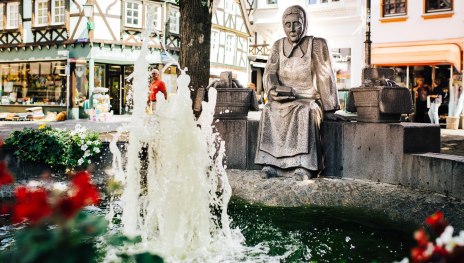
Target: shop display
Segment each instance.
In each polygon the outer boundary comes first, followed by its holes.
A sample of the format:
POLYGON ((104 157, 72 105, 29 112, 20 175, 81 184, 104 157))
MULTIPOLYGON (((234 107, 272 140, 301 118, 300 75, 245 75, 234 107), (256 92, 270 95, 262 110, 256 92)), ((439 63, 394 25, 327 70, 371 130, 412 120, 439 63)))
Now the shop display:
POLYGON ((109 121, 113 113, 110 110, 111 106, 110 101, 110 96, 106 93, 108 92, 108 88, 101 87, 98 87, 94 88, 93 93, 91 97, 93 105, 93 108, 90 110, 88 112, 91 121, 103 121, 101 122, 109 121))
POLYGON ((53 61, 51 62, 10 63, 0 65, 0 91, 2 95, 1 104, 4 105, 51 105, 64 106, 66 99, 66 76, 64 73, 65 61, 53 61))

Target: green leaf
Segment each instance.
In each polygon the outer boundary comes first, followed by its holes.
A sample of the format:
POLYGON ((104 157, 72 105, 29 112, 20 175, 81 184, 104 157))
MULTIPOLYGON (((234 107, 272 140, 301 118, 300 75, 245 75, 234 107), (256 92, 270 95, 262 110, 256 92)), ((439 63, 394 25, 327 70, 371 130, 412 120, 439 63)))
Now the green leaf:
POLYGON ((147 252, 139 254, 137 254, 135 255, 135 259, 137 263, 162 263, 164 262, 162 258, 156 255, 151 254, 147 252))

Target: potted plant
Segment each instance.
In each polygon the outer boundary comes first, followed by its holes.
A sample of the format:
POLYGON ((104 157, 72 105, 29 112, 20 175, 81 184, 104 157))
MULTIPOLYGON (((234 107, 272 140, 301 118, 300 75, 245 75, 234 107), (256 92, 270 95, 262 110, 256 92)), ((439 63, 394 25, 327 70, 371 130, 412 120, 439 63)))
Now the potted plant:
POLYGON ((464 92, 462 82, 462 74, 457 74, 453 76, 453 80, 450 85, 450 96, 448 110, 448 115, 446 118, 446 129, 459 129, 459 118, 464 119, 463 111, 464 107, 464 92))

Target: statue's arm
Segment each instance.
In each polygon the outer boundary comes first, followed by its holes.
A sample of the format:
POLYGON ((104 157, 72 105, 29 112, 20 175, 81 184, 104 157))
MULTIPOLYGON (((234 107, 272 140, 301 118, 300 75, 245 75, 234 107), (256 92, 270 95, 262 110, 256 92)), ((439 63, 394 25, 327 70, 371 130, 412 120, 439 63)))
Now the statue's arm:
POLYGON ((323 110, 331 120, 330 116, 337 110, 340 109, 338 93, 336 86, 335 76, 332 65, 332 60, 331 56, 326 40, 322 38, 314 38, 313 42, 312 63, 312 70, 313 76, 316 80, 317 88, 320 94, 323 110))
POLYGON ((264 74, 263 79, 264 89, 268 99, 268 101, 280 101, 282 102, 294 99, 294 90, 290 87, 281 86, 278 75, 279 69, 280 56, 279 47, 280 40, 275 42, 271 49, 270 55, 266 65, 264 74), (279 93, 278 88, 280 91, 279 93))

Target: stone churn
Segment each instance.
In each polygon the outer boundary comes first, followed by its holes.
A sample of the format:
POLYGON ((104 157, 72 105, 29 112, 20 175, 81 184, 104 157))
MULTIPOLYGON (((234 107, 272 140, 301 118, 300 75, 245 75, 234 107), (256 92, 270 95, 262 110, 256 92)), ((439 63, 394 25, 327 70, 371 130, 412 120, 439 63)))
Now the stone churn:
POLYGON ((210 87, 217 89, 217 97, 214 118, 225 119, 246 119, 249 110, 254 111, 259 110, 255 91, 250 89, 245 88, 236 80, 232 78, 232 72, 228 71, 220 73, 220 79, 210 84, 206 89, 200 88, 197 93, 194 104, 194 112, 201 112, 201 103, 203 100, 207 100, 207 93, 210 87))
POLYGON ((393 69, 383 68, 365 68, 363 71, 363 84, 359 87, 350 89, 349 100, 347 110, 351 112, 357 112, 357 120, 363 122, 373 122, 377 123, 394 122, 399 122, 401 118, 401 114, 408 114, 414 112, 412 97, 408 88, 398 86, 392 79, 395 73, 393 69))

